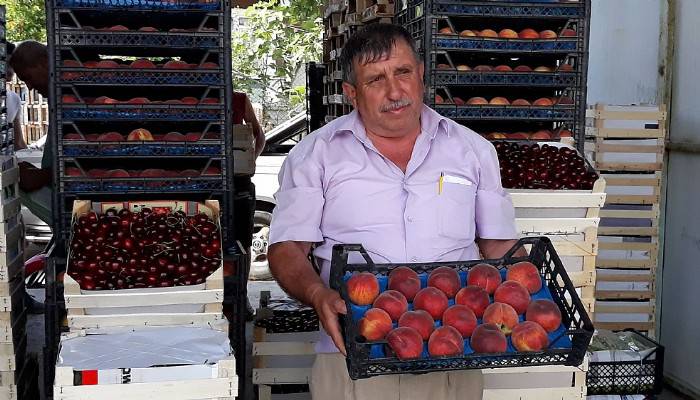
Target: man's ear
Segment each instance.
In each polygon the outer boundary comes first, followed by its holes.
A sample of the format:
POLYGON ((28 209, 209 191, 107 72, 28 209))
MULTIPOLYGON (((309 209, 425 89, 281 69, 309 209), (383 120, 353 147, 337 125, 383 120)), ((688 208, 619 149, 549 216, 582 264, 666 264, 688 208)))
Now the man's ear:
POLYGON ((347 82, 343 82, 342 85, 343 92, 346 98, 348 98, 351 102, 353 106, 353 107, 357 108, 356 99, 356 95, 357 95, 355 86, 347 82))

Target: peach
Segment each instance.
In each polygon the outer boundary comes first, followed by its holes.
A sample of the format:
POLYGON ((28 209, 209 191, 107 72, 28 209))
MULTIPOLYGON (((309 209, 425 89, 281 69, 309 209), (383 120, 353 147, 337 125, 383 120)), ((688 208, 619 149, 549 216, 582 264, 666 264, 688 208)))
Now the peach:
POLYGON ((384 339, 388 333, 392 330, 392 320, 387 312, 378 308, 371 308, 365 312, 364 316, 359 322, 359 334, 369 341, 375 341, 384 339))
POLYGON ((202 139, 209 140, 216 140, 220 139, 220 134, 215 132, 208 132, 202 136, 202 139))
POLYGON ((96 61, 88 61, 83 64, 86 68, 94 68, 96 67, 98 62, 96 61))
POLYGON ((435 328, 434 324, 434 320, 429 313, 423 310, 417 310, 413 311, 409 311, 405 313, 398 319, 398 327, 409 327, 415 329, 421 336, 423 340, 428 340, 431 334, 435 328))
POLYGON ((113 169, 115 170, 111 170, 107 171, 106 176, 108 178, 123 178, 130 177, 130 173, 123 169, 113 169))
POLYGON ((574 104, 574 100, 570 97, 566 96, 562 96, 554 101, 555 104, 560 105, 572 105, 574 104))
MULTIPOLYGON (((204 98, 201 102, 201 104, 219 104, 219 99, 217 98, 204 98)), ((184 104, 184 101, 183 102, 184 104)))
POLYGON ((439 64, 437 64, 436 67, 438 69, 452 69, 452 68, 449 64, 441 63, 439 64))
POLYGON ((469 71, 472 69, 468 66, 463 64, 460 64, 455 68, 459 71, 469 71))
POLYGON ((503 97, 493 97, 489 102, 489 104, 494 105, 510 105, 510 101, 503 97))
POLYGON ((150 168, 144 170, 139 173, 139 176, 145 178, 151 178, 164 177, 168 175, 164 169, 154 168, 150 168))
POLYGON ((459 34, 459 36, 464 37, 474 37, 478 36, 477 33, 472 30, 462 30, 459 34))
POLYGON ((402 314, 406 312, 408 308, 407 300, 403 294, 394 290, 386 290, 379 295, 373 302, 373 307, 381 309, 387 312, 393 321, 398 321, 402 314))
POLYGON ((100 178, 107 177, 108 173, 109 172, 103 169, 91 169, 87 171, 87 175, 92 178, 100 178))
POLYGON ((403 294, 408 301, 412 301, 416 293, 421 289, 421 282, 416 272, 410 268, 403 266, 401 266, 394 269, 389 273, 388 280, 388 289, 397 291, 403 294))
MULTIPOLYGON (((551 131, 547 130, 539 130, 531 135, 529 139, 538 140, 548 140, 552 139, 552 136, 551 131)), ((535 292, 530 292, 533 293, 535 292)))
POLYGON ((496 38, 498 38, 498 33, 491 29, 485 29, 481 31, 478 34, 479 37, 496 38))
POLYGON ((484 105, 488 104, 488 102, 485 98, 481 97, 473 97, 469 99, 468 98, 467 104, 470 105, 484 105))
POLYGON ((433 357, 450 356, 454 356, 463 354, 464 348, 464 343, 459 331, 451 326, 443 326, 436 329, 431 335, 428 341, 428 352, 433 357))
POLYGON ((112 60, 102 60, 97 63, 96 68, 119 68, 119 64, 116 62, 112 60))
POLYGON ((435 103, 438 104, 443 104, 445 102, 442 96, 436 94, 435 97, 435 103))
POLYGON ((529 28, 528 28, 521 30, 517 36, 521 39, 537 39, 540 37, 539 36, 538 32, 533 29, 529 28))
POLYGON ((494 302, 487 307, 483 316, 483 323, 487 324, 487 323, 496 325, 500 329, 502 330, 504 334, 509 335, 512 330, 518 323, 518 316, 513 307, 507 304, 498 302, 494 302))
POLYGON ((141 128, 137 128, 130 132, 127 137, 127 141, 152 141, 154 140, 153 136, 148 130, 141 128))
POLYGON ((545 66, 539 66, 534 69, 535 72, 552 72, 552 68, 545 66))
POLYGON ((519 140, 523 140, 530 139, 530 135, 524 132, 518 132, 514 133, 508 134, 508 138, 510 139, 519 140))
POLYGON ((159 30, 154 27, 146 26, 148 27, 142 27, 138 29, 138 31, 143 32, 156 32, 159 30))
POLYGON ((117 132, 108 132, 102 134, 98 136, 97 140, 100 141, 107 141, 111 142, 124 141, 124 137, 120 134, 117 132))
POLYGON ((506 139, 507 137, 505 134, 497 132, 493 132, 486 135, 487 139, 494 140, 502 139, 506 139))
POLYGON ((488 65, 479 65, 473 68, 474 71, 483 72, 488 72, 493 71, 493 67, 488 65))
POLYGON ((106 29, 106 30, 111 31, 129 31, 129 28, 126 27, 122 25, 117 25, 107 28, 106 29))
POLYGON ((156 68, 156 65, 151 61, 147 59, 142 58, 134 61, 130 64, 130 68, 148 69, 152 69, 156 68))
POLYGON ((178 132, 169 132, 163 137, 163 141, 185 141, 186 136, 178 132))
POLYGON ((105 96, 99 96, 101 97, 97 97, 94 101, 93 104, 115 104, 119 103, 119 101, 115 99, 105 96))
POLYGON ((452 98, 454 99, 453 100, 455 104, 455 105, 460 106, 466 105, 466 102, 461 98, 456 96, 452 98))
POLYGON ((408 327, 399 327, 390 331, 386 336, 387 344, 399 360, 406 360, 420 358, 423 350, 423 341, 420 334, 415 329, 408 327))
POLYGON ((467 286, 464 288, 460 289, 455 298, 455 303, 458 305, 463 305, 469 307, 474 313, 476 317, 481 318, 490 301, 488 293, 481 286, 467 286))
POLYGON ((163 101, 164 104, 166 104, 181 105, 182 103, 182 101, 178 99, 171 99, 163 101))
POLYGON ((414 309, 427 311, 434 319, 439 320, 444 312, 448 307, 448 299, 443 292, 433 287, 428 287, 420 290, 416 295, 413 302, 414 309))
POLYGON ((428 278, 427 286, 436 288, 442 291, 449 298, 453 298, 460 289, 461 283, 458 273, 455 269, 445 266, 437 268, 431 272, 428 278))
POLYGON ((517 325, 513 330, 511 334, 512 345, 519 351, 526 352, 544 350, 549 344, 549 340, 546 332, 539 324, 530 321, 526 321, 517 325))
POLYGON ((509 66, 505 65, 499 65, 494 68, 494 71, 501 72, 511 72, 512 70, 513 69, 509 66))
POLYGON ((73 60, 64 60, 63 63, 63 67, 77 68, 82 67, 81 63, 79 61, 73 60))
POLYGON ((561 72, 570 72, 574 70, 573 66, 572 65, 567 63, 560 64, 557 70, 561 72))
POLYGON ((502 280, 499 270, 490 264, 481 263, 476 265, 469 270, 467 281, 467 285, 475 285, 484 288, 489 294, 493 294, 496 289, 500 284, 502 280))
POLYGON ((507 351, 507 338, 497 325, 486 323, 476 327, 472 335, 470 342, 472 349, 477 353, 502 353, 507 351))
MULTIPOLYGON (((202 173, 202 175, 219 175, 221 174, 221 170, 219 167, 215 166, 210 166, 206 168, 205 169, 202 173)), ((369 302, 371 303, 373 300, 373 299, 369 302)))
POLYGON ((137 97, 129 99, 126 103, 129 104, 146 104, 150 103, 150 100, 148 98, 144 97, 137 97))
POLYGON ((201 63, 201 68, 206 69, 215 69, 219 68, 218 64, 217 64, 213 62, 206 62, 202 64, 201 63))
POLYGON ((67 167, 65 170, 65 175, 68 176, 83 176, 83 174, 81 170, 79 168, 75 167, 67 167))
POLYGON ((456 34, 452 28, 450 27, 443 27, 445 28, 441 28, 438 33, 441 34, 450 35, 454 35, 456 34))
POLYGON ((80 103, 80 100, 74 95, 62 95, 61 101, 65 104, 71 104, 80 103))
POLYGON ((527 289, 517 281, 507 280, 498 287, 494 293, 494 301, 497 302, 508 304, 514 308, 517 314, 524 314, 529 304, 531 299, 527 289))
POLYGON ((185 135, 185 141, 191 142, 195 142, 201 139, 201 133, 197 132, 190 132, 185 135))
POLYGON ((563 129, 559 131, 559 136, 560 138, 567 137, 573 137, 573 133, 569 130, 565 129, 563 129))
POLYGON ((511 105, 516 106, 530 106, 531 104, 530 102, 524 99, 515 99, 511 104, 511 105))
POLYGON ((69 133, 64 135, 63 136, 63 140, 83 140, 83 138, 80 134, 76 133, 69 133))
POLYGON ((559 328, 562 320, 561 312, 557 305, 552 300, 540 299, 532 302, 528 307, 525 316, 525 320, 536 322, 548 332, 552 332, 559 328))
POLYGON ((540 98, 536 100, 533 103, 534 106, 552 106, 553 104, 552 100, 548 98, 540 98))
POLYGON ((502 29, 498 34, 499 38, 517 39, 518 37, 518 33, 511 29, 502 29))
POLYGON ((442 320, 443 325, 451 326, 459 332, 464 339, 470 337, 477 324, 477 319, 475 314, 469 306, 461 305, 455 305, 450 307, 444 312, 442 320))
POLYGON ((514 72, 532 72, 532 68, 528 66, 524 65, 519 65, 514 68, 514 72))
POLYGON ((176 60, 172 60, 167 62, 163 65, 163 68, 168 69, 189 69, 189 65, 187 62, 176 60))
MULTIPOLYGON (((535 265, 527 261, 522 261, 509 266, 507 269, 506 279, 516 281, 523 285, 528 291, 531 294, 537 293, 542 288, 542 283, 539 271, 535 265)), ((544 131, 538 131, 539 133, 544 131)))
POLYGON ((349 299, 355 304, 360 305, 367 305, 372 304, 379 294, 379 284, 376 277, 372 273, 366 272, 354 273, 347 282, 347 291, 349 299))
POLYGON ((89 141, 97 141, 97 140, 99 136, 98 134, 86 134, 85 137, 86 140, 89 141))
POLYGON ((554 31, 550 30, 544 30, 539 33, 539 38, 542 39, 555 39, 557 38, 557 34, 554 31))
POLYGON ((196 177, 200 175, 199 171, 198 171, 194 169, 187 169, 180 172, 179 175, 183 177, 196 177))
POLYGON ((568 28, 561 31, 560 37, 575 37, 577 36, 577 32, 573 29, 568 28))

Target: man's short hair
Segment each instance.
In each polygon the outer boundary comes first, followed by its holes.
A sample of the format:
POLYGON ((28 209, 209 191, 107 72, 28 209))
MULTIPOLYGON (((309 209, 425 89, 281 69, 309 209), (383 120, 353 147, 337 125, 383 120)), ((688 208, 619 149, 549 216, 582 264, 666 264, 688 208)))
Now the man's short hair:
POLYGON ((47 46, 36 41, 28 40, 20 43, 16 46, 9 59, 8 62, 15 71, 23 71, 24 69, 38 66, 42 66, 48 69, 48 51, 47 46))
POLYGON ((362 64, 376 62, 391 53, 398 40, 404 41, 411 49, 417 61, 420 62, 420 56, 416 50, 415 43, 410 33, 403 27, 398 25, 381 23, 375 23, 363 27, 350 37, 343 47, 340 59, 340 66, 343 72, 343 80, 354 85, 356 79, 353 69, 353 62, 357 61, 362 64))

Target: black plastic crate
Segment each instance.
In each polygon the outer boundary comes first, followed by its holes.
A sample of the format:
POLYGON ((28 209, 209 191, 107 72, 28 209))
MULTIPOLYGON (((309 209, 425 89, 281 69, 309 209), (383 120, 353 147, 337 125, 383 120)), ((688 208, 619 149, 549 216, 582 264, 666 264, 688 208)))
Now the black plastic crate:
POLYGON ((269 291, 261 291, 260 305, 256 312, 255 325, 257 327, 265 328, 268 333, 314 332, 319 330, 319 321, 316 312, 311 308, 291 299, 274 299, 270 298, 269 291))
POLYGON ((446 117, 457 120, 486 120, 490 119, 497 120, 531 120, 554 121, 567 121, 576 119, 576 109, 572 106, 551 106, 547 107, 525 106, 505 106, 487 105, 461 106, 453 105, 437 104, 433 107, 438 113, 446 117))
POLYGON ((222 85, 223 81, 222 71, 218 69, 204 70, 186 70, 164 69, 150 70, 128 69, 106 69, 84 68, 57 68, 62 83, 84 85, 144 85, 201 86, 222 85))
MULTIPOLYGON (((355 379, 381 375, 410 373, 417 374, 437 371, 549 365, 579 366, 583 360, 594 330, 592 323, 550 240, 545 237, 522 238, 502 259, 410 264, 403 263, 389 264, 375 264, 361 244, 334 245, 331 266, 330 286, 340 292, 348 307, 348 314, 339 318, 348 356, 346 357, 350 378, 355 379), (357 332, 359 319, 370 306, 359 307, 350 302, 344 282, 355 272, 370 272, 376 275, 382 287, 386 287, 386 280, 391 270, 400 266, 407 266, 419 273, 425 275, 438 267, 447 266, 458 270, 463 283, 470 268, 479 263, 486 262, 498 267, 504 275, 506 266, 520 261, 529 261, 537 266, 545 283, 540 293, 551 299, 558 305, 562 315, 562 325, 550 339, 550 348, 542 351, 526 353, 512 352, 482 355, 468 354, 458 357, 423 358, 403 361, 386 355, 384 348, 385 341, 364 342, 357 332), (365 263, 360 264, 349 264, 349 253, 361 253, 365 263), (512 255, 525 245, 532 245, 528 257, 516 257, 512 255)), ((426 282, 421 278, 423 288, 426 282)))
POLYGON ((145 46, 179 48, 198 48, 202 49, 213 48, 220 48, 223 44, 223 39, 219 33, 204 33, 200 32, 192 33, 150 32, 114 32, 84 31, 72 29, 62 29, 58 37, 57 44, 61 46, 69 46, 73 47, 88 46, 133 47, 141 47, 145 46))
POLYGON ((197 0, 56 0, 56 7, 75 8, 113 8, 124 9, 147 10, 172 10, 185 11, 208 10, 216 10, 222 8, 223 0, 211 0, 206 2, 202 2, 197 0))
POLYGON ((435 86, 453 85, 456 86, 471 86, 475 85, 496 86, 555 87, 574 87, 578 84, 579 80, 578 74, 574 72, 553 72, 549 73, 543 72, 495 72, 461 71, 433 69, 433 82, 435 86))
MULTIPOLYGON (((538 3, 534 2, 519 2, 517 3, 505 1, 469 1, 469 2, 449 0, 433 0, 431 3, 432 7, 431 11, 433 14, 466 16, 483 17, 498 17, 521 18, 533 17, 540 18, 581 18, 585 16, 584 1, 578 3, 566 2, 554 2, 556 1, 538 3)), ((412 6, 421 2, 411 2, 412 6)))
POLYGON ((225 156, 225 149, 220 141, 210 141, 205 141, 177 143, 171 142, 130 142, 92 143, 88 142, 74 143, 71 141, 64 142, 62 149, 62 156, 71 158, 80 157, 148 157, 152 156, 165 157, 187 157, 194 156, 198 157, 207 156, 221 157, 225 156))
POLYGON ((520 53, 571 53, 577 51, 577 42, 576 38, 565 38, 542 40, 513 39, 469 38, 458 37, 455 35, 437 35, 433 38, 434 44, 432 49, 437 50, 481 51, 497 52, 520 53))
POLYGON ((175 121, 190 121, 194 120, 209 121, 216 121, 222 119, 223 112, 220 105, 128 105, 121 104, 117 105, 74 105, 63 105, 61 116, 64 120, 152 120, 175 121))
POLYGON ((642 394, 647 395, 658 394, 662 391, 663 383, 664 346, 635 330, 628 330, 635 334, 638 338, 652 345, 656 348, 646 356, 637 361, 589 361, 589 369, 586 377, 587 395, 627 395, 642 394))
POLYGON ((132 177, 118 178, 107 178, 99 179, 87 177, 62 177, 62 181, 59 188, 61 192, 78 194, 82 193, 86 194, 105 193, 119 193, 148 192, 153 193, 176 192, 201 192, 222 191, 226 189, 225 180, 219 176, 210 176, 206 177, 170 178, 165 177, 151 178, 132 177))

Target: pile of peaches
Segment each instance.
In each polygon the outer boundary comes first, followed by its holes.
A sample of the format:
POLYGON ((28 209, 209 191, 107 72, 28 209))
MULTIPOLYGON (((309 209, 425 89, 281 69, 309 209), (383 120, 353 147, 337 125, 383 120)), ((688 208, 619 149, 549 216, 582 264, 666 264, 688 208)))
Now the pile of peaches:
POLYGON ((533 132, 526 132, 522 131, 513 133, 495 132, 481 134, 490 140, 506 139, 515 140, 550 140, 556 138, 572 137, 573 133, 567 129, 559 129, 555 131, 547 129, 543 129, 533 132))
POLYGON ((543 30, 539 32, 530 28, 523 29, 519 33, 512 29, 503 29, 498 32, 492 29, 477 30, 469 29, 462 30, 458 33, 451 27, 444 27, 439 30, 439 34, 448 35, 458 35, 461 37, 497 38, 504 39, 556 39, 559 37, 565 38, 576 37, 577 33, 574 29, 563 29, 559 35, 552 30, 543 30))
POLYGON ((217 140, 220 139, 220 135, 214 132, 210 132, 203 135, 201 132, 190 132, 185 134, 175 131, 164 134, 153 134, 148 130, 144 128, 137 128, 125 135, 115 131, 98 134, 86 134, 84 137, 77 133, 68 133, 63 136, 63 140, 68 141, 75 141, 84 140, 92 142, 111 142, 132 141, 155 141, 178 142, 195 142, 201 139, 217 140))
POLYGON ((548 349, 552 340, 565 331, 560 310, 554 302, 536 266, 524 260, 499 270, 491 264, 479 263, 463 273, 447 266, 438 267, 428 274, 419 274, 409 267, 401 266, 392 270, 387 278, 378 278, 370 272, 355 273, 346 280, 348 298, 352 304, 353 318, 357 323, 358 333, 366 343, 384 345, 385 354, 405 360, 433 357, 452 357, 470 354, 487 354, 511 352, 534 352, 548 349), (357 310, 366 310, 363 314, 357 310))
POLYGON ((439 94, 435 96, 435 104, 454 104, 458 106, 471 105, 515 106, 525 106, 548 107, 556 105, 574 105, 574 100, 570 97, 565 96, 559 97, 544 97, 532 100, 532 101, 521 98, 511 100, 507 98, 499 96, 488 99, 478 96, 472 97, 465 101, 461 97, 455 96, 445 99, 439 94))
MULTIPOLYGON (((205 62, 201 64, 188 63, 180 60, 170 60, 163 63, 156 63, 148 59, 141 58, 133 61, 118 59, 108 59, 96 61, 87 61, 83 63, 75 60, 63 60, 62 66, 68 68, 78 68, 115 69, 123 68, 142 69, 193 69, 197 68, 210 69, 215 69, 219 67, 215 62, 205 62)), ((72 77, 71 73, 64 73, 64 79, 72 77)))
MULTIPOLYGON (((189 96, 184 97, 180 99, 171 99, 163 101, 153 101, 145 97, 136 97, 126 100, 119 100, 106 96, 95 97, 97 98, 84 97, 84 104, 104 105, 107 104, 123 104, 138 105, 151 104, 156 105, 160 104, 177 105, 195 105, 199 104, 206 105, 219 104, 219 99, 215 98, 205 98, 200 101, 198 98, 189 96)), ((73 95, 62 95, 61 100, 63 104, 83 104, 77 96, 73 95)))
POLYGON ((438 63, 435 68, 442 70, 455 69, 459 71, 490 72, 520 72, 524 73, 539 72, 548 73, 555 72, 571 72, 574 70, 572 65, 567 63, 563 63, 557 67, 539 66, 533 68, 526 65, 519 65, 515 67, 511 67, 507 65, 499 65, 495 66, 487 65, 478 65, 473 68, 465 64, 458 64, 453 68, 451 65, 443 63, 438 63))
MULTIPOLYGON (((83 26, 82 29, 90 31, 91 30, 99 31, 120 32, 127 32, 131 31, 144 32, 165 32, 151 26, 140 27, 137 29, 131 29, 123 25, 115 25, 113 26, 96 28, 92 26, 83 26)), ((203 27, 201 28, 184 29, 178 28, 172 28, 166 31, 168 32, 173 33, 181 33, 204 32, 216 32, 216 29, 207 27, 203 27)))
POLYGON ((67 167, 65 171, 66 176, 71 177, 87 177, 96 179, 109 178, 193 178, 203 176, 217 176, 221 174, 220 168, 214 166, 210 166, 202 170, 193 169, 175 170, 171 170, 156 168, 151 168, 140 170, 128 170, 120 168, 110 169, 93 168, 88 170, 84 173, 80 168, 74 167, 67 167))

